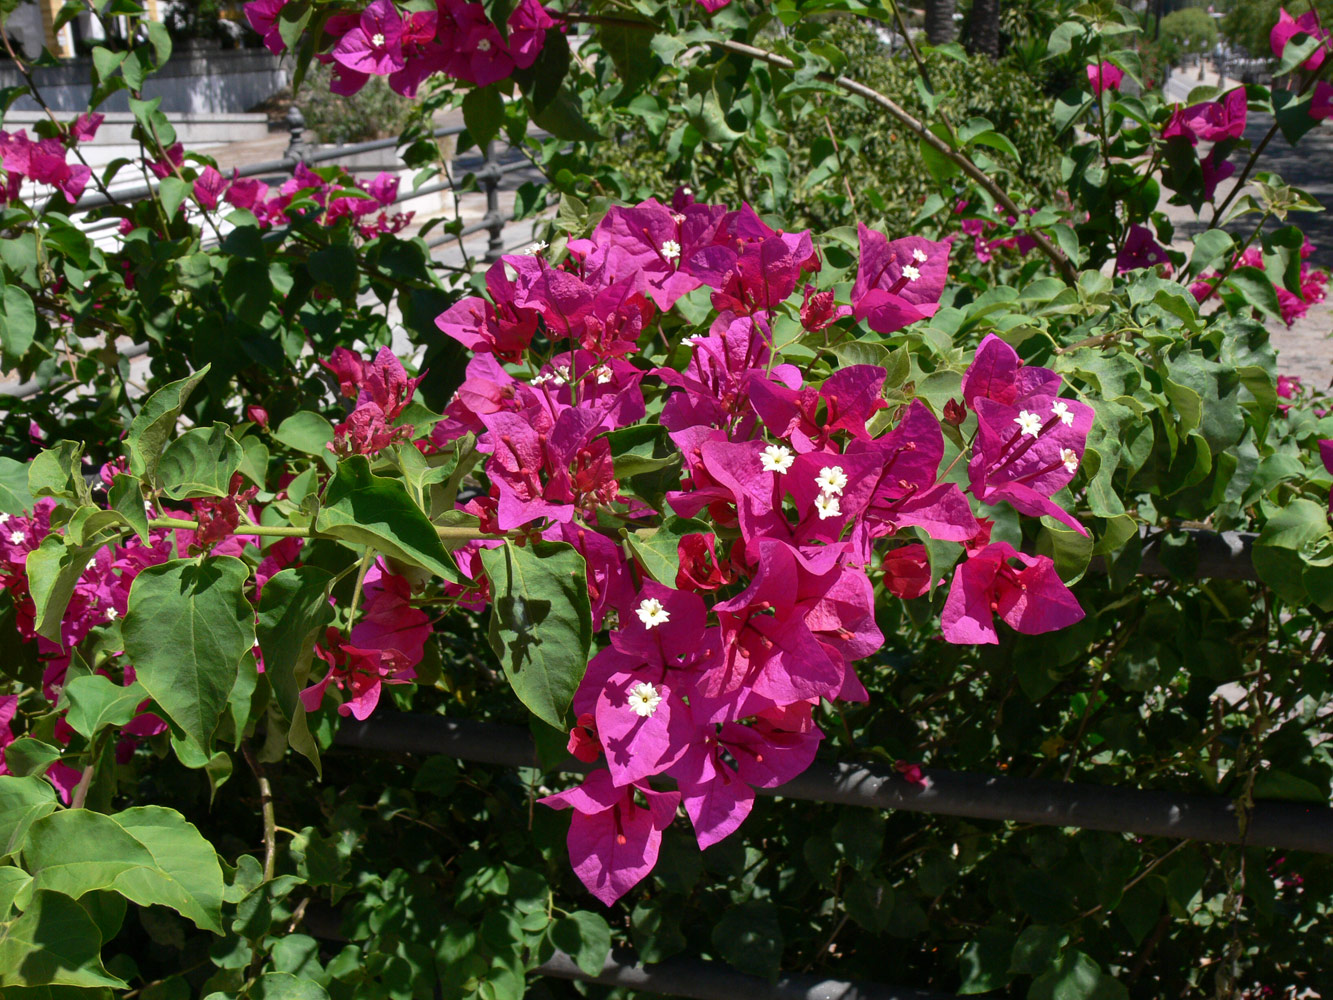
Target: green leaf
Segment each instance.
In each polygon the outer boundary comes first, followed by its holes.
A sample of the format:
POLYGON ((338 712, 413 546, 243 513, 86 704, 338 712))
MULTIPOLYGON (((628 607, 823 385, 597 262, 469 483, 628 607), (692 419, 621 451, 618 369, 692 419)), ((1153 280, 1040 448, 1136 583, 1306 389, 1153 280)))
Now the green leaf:
POLYGON ((125 445, 129 455, 129 470, 132 475, 153 482, 163 449, 173 433, 182 409, 191 392, 208 373, 210 366, 206 365, 188 377, 166 385, 151 395, 131 423, 125 439, 125 445))
POLYGON ((1270 547, 1299 550, 1312 540, 1329 534, 1330 530, 1326 507, 1304 498, 1298 498, 1271 516, 1260 532, 1258 544, 1270 547))
POLYGON ((963 978, 957 992, 961 995, 973 995, 1003 988, 1011 981, 1013 975, 1008 972, 1014 941, 1012 933, 996 927, 985 927, 980 930, 977 937, 962 949, 959 958, 959 968, 963 978))
POLYGON ((252 649, 255 634, 252 609, 243 591, 250 572, 242 561, 232 556, 174 561, 144 569, 134 580, 121 630, 126 653, 135 666, 139 682, 176 727, 206 753, 236 680, 242 657, 252 649))
POLYGON ((311 276, 315 281, 331 285, 339 295, 355 294, 359 286, 359 274, 356 254, 351 247, 345 244, 335 244, 310 255, 308 265, 311 276))
POLYGON ((450 580, 459 580, 459 574, 441 541, 434 525, 413 501, 400 481, 372 474, 366 456, 356 455, 341 462, 325 490, 316 522, 317 532, 354 544, 367 546, 450 580))
POLYGON ((193 185, 179 177, 172 175, 162 179, 159 186, 158 195, 168 220, 173 219, 180 206, 192 192, 193 185))
POLYGON ((90 544, 80 545, 67 536, 54 533, 44 538, 37 548, 28 553, 26 567, 30 593, 35 609, 35 631, 58 645, 62 643, 61 626, 65 612, 79 578, 96 552, 106 543, 118 537, 114 532, 100 536, 90 544))
POLYGON ((21 848, 30 825, 57 809, 55 789, 49 783, 39 778, 2 775, 0 779, 0 857, 9 856, 21 848))
POLYGON ((738 905, 727 908, 712 931, 712 942, 724 959, 738 971, 773 979, 779 973, 784 941, 775 903, 765 900, 752 900, 738 905))
POLYGON ((72 502, 78 505, 92 505, 90 490, 82 475, 82 457, 84 446, 82 442, 63 440, 39 453, 28 466, 28 488, 34 498, 49 497, 72 502))
POLYGON ((96 81, 100 84, 109 79, 117 70, 128 54, 124 51, 114 52, 102 46, 95 46, 92 50, 92 58, 96 81))
POLYGON ((605 919, 598 914, 585 911, 577 911, 564 916, 550 926, 550 939, 555 946, 572 957, 580 969, 589 976, 600 976, 611 947, 611 931, 605 919))
POLYGON ((663 524, 657 528, 637 529, 627 536, 628 543, 635 557, 651 577, 658 582, 674 588, 679 568, 679 543, 681 538, 690 533, 710 533, 709 525, 699 520, 683 518, 673 515, 664 520, 663 524))
POLYGON ((11 743, 4 751, 4 757, 10 773, 18 777, 41 777, 51 765, 60 759, 61 753, 57 747, 33 737, 23 736, 11 743))
POLYGON ((493 84, 489 86, 469 90, 462 100, 462 109, 465 124, 474 142, 480 147, 493 140, 503 126, 505 114, 504 103, 497 85, 493 84))
POLYGON ((34 499, 29 489, 29 469, 28 465, 6 457, 0 457, 0 512, 12 515, 20 516, 33 509, 34 499))
POLYGON ((1253 267, 1238 267, 1229 275, 1224 283, 1239 293, 1246 304, 1274 319, 1281 319, 1281 309, 1276 290, 1272 282, 1263 271, 1253 267))
POLYGON ((101 961, 102 936, 96 923, 86 910, 73 899, 59 893, 39 890, 34 893, 25 910, 0 923, 0 987, 66 986, 87 988, 106 987, 124 988, 128 984, 105 971, 101 961))
POLYGON ((4 288, 2 299, 3 310, 0 314, 0 347, 7 358, 15 360, 22 358, 27 352, 36 334, 36 310, 31 297, 26 290, 16 285, 9 285, 4 288))
POLYGON ((287 972, 270 972, 261 976, 248 993, 252 1000, 328 1000, 328 994, 325 989, 308 978, 296 976, 287 972))
POLYGON ((35 890, 50 889, 75 898, 96 890, 115 891, 141 906, 166 905, 203 929, 221 933, 221 906, 224 888, 222 874, 215 851, 194 826, 173 810, 159 806, 142 806, 110 816, 85 809, 62 810, 35 822, 22 854, 26 869, 33 875, 35 890))
POLYGON ((1230 235, 1222 230, 1212 229, 1203 233, 1195 239, 1186 272, 1189 277, 1195 278, 1211 267, 1234 247, 1234 241, 1230 235))
POLYGON ((160 67, 168 61, 172 53, 172 39, 166 27, 162 22, 153 20, 146 20, 146 26, 149 42, 153 45, 156 65, 160 67))
POLYGON ((243 450, 224 424, 216 423, 210 428, 196 427, 185 432, 165 447, 158 468, 158 475, 167 497, 174 500, 208 497, 224 497, 230 494, 230 481, 243 459, 243 450))
POLYGON ((288 740, 293 748, 307 756, 318 770, 320 765, 317 745, 310 739, 305 720, 305 710, 298 696, 308 677, 314 644, 335 614, 326 597, 333 575, 312 565, 281 570, 265 583, 259 605, 257 635, 277 709, 289 723, 288 740))
POLYGON ((610 56, 626 92, 634 92, 655 75, 657 61, 651 46, 654 30, 652 22, 633 14, 624 14, 621 21, 634 21, 634 24, 623 23, 603 24, 596 29, 596 36, 602 47, 610 56))
POLYGON ((141 540, 147 544, 149 530, 141 485, 138 479, 120 472, 114 476, 112 485, 108 493, 108 501, 110 508, 118 513, 133 529, 141 540))
POLYGON ((276 440, 299 452, 316 456, 332 469, 333 457, 327 446, 334 440, 334 429, 332 424, 322 416, 311 411, 302 410, 284 420, 272 435, 276 440))
POLYGON ((584 558, 565 543, 539 542, 521 547, 507 540, 500 547, 481 550, 481 558, 491 584, 492 608, 489 639, 517 696, 534 714, 557 729, 568 730, 567 712, 586 668, 592 637, 591 617, 584 558))
POLYGON ((1016 974, 1040 975, 1052 967, 1069 939, 1069 934, 1064 928, 1056 926, 1030 925, 1023 930, 1013 947, 1009 971, 1016 974))
POLYGON ((532 115, 532 122, 555 137, 569 141, 595 141, 605 138, 585 119, 578 96, 562 86, 542 109, 532 115))
POLYGON ((147 693, 137 682, 126 686, 115 684, 103 675, 93 674, 75 678, 64 687, 63 696, 70 702, 65 720, 77 731, 90 741, 104 726, 124 726, 137 714, 137 706, 148 697, 147 693))

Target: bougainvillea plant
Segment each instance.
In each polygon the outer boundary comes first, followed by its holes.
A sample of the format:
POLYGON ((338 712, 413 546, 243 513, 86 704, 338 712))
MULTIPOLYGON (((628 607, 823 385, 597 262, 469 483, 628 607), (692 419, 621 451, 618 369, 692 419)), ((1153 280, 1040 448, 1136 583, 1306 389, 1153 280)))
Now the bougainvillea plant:
MULTIPOLYGON (((1275 135, 1294 144, 1329 113, 1323 27, 1299 11, 1273 28, 1280 87, 1202 88, 1176 107, 1141 86, 1131 13, 1107 3, 1070 8, 1023 44, 1069 88, 1050 107, 1067 149, 1067 197, 1037 205, 993 179, 1021 153, 987 120, 939 115, 925 54, 920 64, 928 122, 860 83, 819 35, 830 10, 898 22, 899 10, 858 5, 258 2, 245 13, 270 50, 330 64, 339 93, 379 74, 430 112, 456 104, 478 146, 505 134, 548 178, 519 196, 516 215, 561 196, 541 242, 477 268, 442 265, 398 203, 407 178, 301 166, 271 189, 185 149, 143 83, 170 55, 170 37, 131 3, 93 6, 132 25, 93 52, 89 110, 0 134, 3 370, 17 382, 0 436, 0 670, 0 989, 5 996, 448 997, 518 1000, 529 973, 561 950, 589 977, 624 943, 648 963, 690 951, 769 978, 804 968, 940 991, 1082 998, 1319 989, 1333 867, 1312 855, 1070 829, 1042 829, 770 799, 816 760, 859 761, 921 786, 937 768, 1196 792, 1231 799, 1241 823, 1262 798, 1328 804, 1333 762, 1317 725, 1331 705, 1333 416, 1319 386, 1280 371, 1265 328, 1318 308, 1326 282, 1291 214, 1318 206, 1257 163, 1275 135), (920 149, 920 198, 910 232, 891 231, 830 172, 820 198, 845 198, 859 225, 814 231, 785 166, 784 123, 849 97, 886 114, 920 149), (541 765, 505 773, 447 758, 353 755, 356 734, 407 709, 449 723, 523 723, 541 765), (95 171, 82 161, 108 94, 128 90, 139 153, 95 171), (640 129, 662 165, 656 198, 630 198, 603 140, 640 129), (1200 531, 1243 531, 1251 549, 1241 578, 1198 573, 1200 531), (1178 239, 1161 201, 1199 212, 1200 235, 1178 239), (144 199, 117 193, 132 174, 156 182, 144 199)), ((418 184, 440 166, 420 124, 403 141, 418 184)), ((829 157, 867 155, 830 126, 829 157)), ((33 68, 14 52, 31 98, 43 100, 33 68)))

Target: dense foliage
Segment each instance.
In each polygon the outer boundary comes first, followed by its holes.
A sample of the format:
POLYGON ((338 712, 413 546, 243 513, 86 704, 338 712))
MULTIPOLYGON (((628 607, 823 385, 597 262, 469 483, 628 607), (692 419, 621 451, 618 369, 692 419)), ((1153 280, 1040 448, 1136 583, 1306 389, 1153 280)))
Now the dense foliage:
MULTIPOLYGON (((766 977, 801 969, 943 991, 1068 998, 1328 991, 1330 859, 1246 846, 1242 830, 1256 801, 1329 802, 1333 764, 1318 722, 1331 708, 1333 418, 1325 395, 1281 374, 1264 324, 1294 320, 1325 294, 1294 214, 1320 206, 1256 164, 1243 136, 1249 115, 1273 115, 1273 141, 1295 142, 1333 111, 1323 28, 1285 16, 1270 39, 1285 87, 1196 91, 1182 108, 1142 85, 1134 14, 1107 2, 1066 8, 1034 38, 1013 33, 1003 66, 975 65, 952 46, 867 69, 848 53, 863 31, 829 27, 830 12, 900 26, 896 11, 857 3, 518 5, 257 0, 247 13, 268 46, 326 66, 340 96, 380 79, 429 111, 460 104, 471 144, 507 135, 549 179, 520 192, 518 214, 561 196, 547 242, 474 271, 442 267, 394 209, 398 177, 358 185, 339 168, 300 168, 280 188, 222 174, 207 156, 183 150, 143 82, 170 57, 171 38, 126 0, 99 9, 135 21, 132 49, 96 53, 90 112, 0 135, 4 370, 38 388, 8 402, 0 445, 0 562, 6 694, 0 695, 0 989, 4 996, 521 997, 530 972, 559 949, 594 974, 615 943, 651 962, 688 952, 766 977), (935 768, 1209 794, 1235 802, 1243 843, 1234 846, 806 804, 764 796, 818 756, 888 768, 919 784, 935 768), (404 710, 529 728, 543 767, 505 770, 450 759, 354 753, 336 741, 342 727, 404 710), (92 173, 80 151, 102 122, 94 105, 129 90, 141 154, 92 173), (1253 579, 1200 576, 1196 529, 1253 532, 1253 579), (1049 128, 978 87, 1054 90, 1049 128), (71 208, 96 189, 117 235, 94 241, 71 208), (1161 199, 1199 211, 1202 234, 1177 243, 1161 199), (110 187, 122 173, 156 178, 153 196, 126 202, 110 187), (642 160, 607 154, 608 140, 627 136, 642 160)), ((417 125, 402 149, 422 184, 443 168, 417 125)))

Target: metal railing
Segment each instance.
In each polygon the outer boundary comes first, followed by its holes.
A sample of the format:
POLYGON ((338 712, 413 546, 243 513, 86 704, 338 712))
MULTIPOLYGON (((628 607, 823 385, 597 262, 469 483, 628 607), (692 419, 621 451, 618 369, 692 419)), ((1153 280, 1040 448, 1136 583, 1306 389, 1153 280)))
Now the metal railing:
MULTIPOLYGON (((927 768, 925 785, 908 782, 889 766, 817 761, 799 777, 777 788, 755 790, 760 794, 832 804, 970 818, 1129 833, 1333 854, 1333 808, 1302 803, 1261 801, 1248 813, 1244 833, 1234 803, 1227 798, 1033 779, 983 775, 927 768)), ((336 744, 344 748, 385 753, 438 754, 481 763, 542 769, 531 734, 517 727, 420 714, 388 712, 360 722, 344 722, 337 731, 336 744)), ((582 774, 591 768, 571 756, 557 764, 558 770, 582 774)))

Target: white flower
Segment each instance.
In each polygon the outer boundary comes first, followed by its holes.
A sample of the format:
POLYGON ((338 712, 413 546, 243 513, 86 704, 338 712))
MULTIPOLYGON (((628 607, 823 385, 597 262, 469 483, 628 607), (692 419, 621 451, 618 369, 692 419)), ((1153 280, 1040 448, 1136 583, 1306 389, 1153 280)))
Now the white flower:
POLYGON ((674 223, 679 226, 685 222, 686 216, 681 213, 673 213, 671 217, 674 223))
POLYGON ((1021 410, 1019 415, 1014 419, 1014 423, 1019 424, 1022 435, 1029 435, 1035 438, 1039 436, 1042 425, 1042 421, 1039 415, 1025 410, 1021 410))
POLYGON ((794 455, 790 449, 784 446, 770 444, 764 450, 760 457, 763 471, 786 474, 794 462, 794 455))
POLYGON ((679 258, 681 253, 681 249, 680 244, 673 240, 666 240, 661 247, 661 254, 663 258, 669 261, 679 258))
POLYGON ((681 344, 692 348, 696 346, 700 339, 700 338, 694 335, 689 335, 682 338, 681 344))
POLYGON ((825 495, 841 495, 848 483, 848 479, 841 466, 829 466, 821 469, 819 474, 816 478, 816 484, 825 495))
POLYGON ((376 32, 372 37, 371 42, 373 47, 380 48, 384 46, 386 42, 385 34, 376 32))
POLYGON ((646 598, 639 605, 636 612, 640 620, 646 628, 651 629, 668 622, 670 618, 669 612, 665 609, 659 600, 655 598, 646 598))
POLYGON ((1063 400, 1057 400, 1052 403, 1052 413, 1059 417, 1062 423, 1067 426, 1071 426, 1074 420, 1074 415, 1063 400))
POLYGON ((662 700, 662 696, 652 684, 647 682, 640 682, 632 687, 628 694, 628 706, 640 717, 651 717, 662 700))
POLYGON ((118 614, 114 606, 106 608, 105 617, 108 622, 113 622, 118 618, 118 614))
POLYGON ((591 370, 596 379, 597 384, 609 384, 613 379, 613 373, 609 367, 605 365, 600 365, 591 370))
POLYGON ((816 498, 815 503, 819 516, 821 520, 840 515, 841 513, 839 499, 835 496, 831 496, 827 494, 822 494, 816 498))
POLYGON ((903 277, 907 278, 909 282, 914 282, 920 279, 920 271, 916 266, 908 264, 902 268, 902 273, 903 277))
POLYGON ((535 376, 531 379, 531 383, 535 385, 543 385, 551 379, 551 375, 547 373, 542 373, 535 376))
POLYGON ((1061 449, 1060 457, 1065 469, 1071 474, 1075 473, 1078 469, 1079 461, 1078 457, 1072 449, 1061 449))
POLYGON ((1147 251, 1146 258, 1149 263, 1155 263, 1158 258, 1158 254, 1154 251, 1147 251))
POLYGON ((529 256, 535 256, 539 254, 547 248, 549 244, 547 242, 539 240, 526 248, 522 251, 522 255, 529 256))
POLYGON ((571 372, 569 366, 565 365, 557 365, 552 372, 548 374, 544 380, 548 380, 558 386, 564 385, 568 383, 571 376, 571 372))
POLYGON ((24 532, 20 530, 16 530, 11 533, 9 537, 12 544, 17 545, 21 544, 26 540, 26 536, 24 532))
POLYGON ((476 43, 477 50, 484 53, 490 51, 492 45, 489 39, 483 38, 476 43))
POLYGON ((927 261, 928 257, 920 248, 917 248, 912 251, 912 258, 919 263, 923 263, 927 261))
POLYGON ((10 515, 4 512, 0 512, 0 525, 7 524, 10 519, 10 515))

